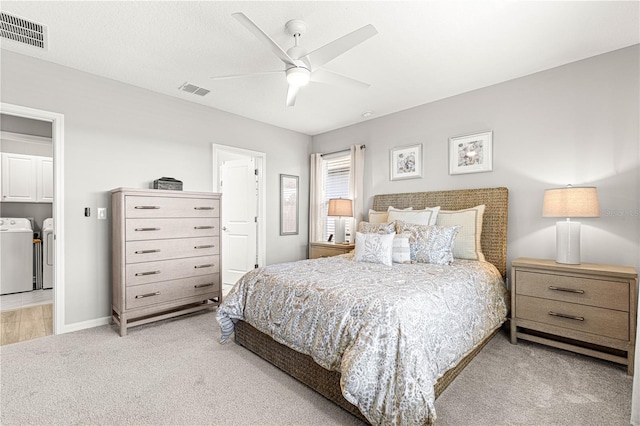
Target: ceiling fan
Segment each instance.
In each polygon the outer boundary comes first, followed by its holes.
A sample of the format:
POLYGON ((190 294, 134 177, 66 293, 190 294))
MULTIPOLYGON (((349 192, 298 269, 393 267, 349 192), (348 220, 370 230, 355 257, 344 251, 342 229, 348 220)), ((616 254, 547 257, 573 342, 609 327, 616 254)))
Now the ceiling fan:
MULTIPOLYGON (((298 45, 299 38, 307 32, 307 24, 300 20, 290 20, 285 25, 286 30, 294 39, 294 46, 285 51, 245 14, 239 12, 231 15, 259 39, 268 46, 271 50, 285 65, 284 71, 288 84, 286 106, 294 106, 300 88, 312 81, 346 86, 366 88, 368 84, 328 70, 322 67, 329 62, 349 50, 377 34, 376 28, 371 23, 329 43, 309 53, 305 49, 298 45)), ((282 73, 283 70, 246 74, 211 77, 217 80, 276 73, 282 73)))

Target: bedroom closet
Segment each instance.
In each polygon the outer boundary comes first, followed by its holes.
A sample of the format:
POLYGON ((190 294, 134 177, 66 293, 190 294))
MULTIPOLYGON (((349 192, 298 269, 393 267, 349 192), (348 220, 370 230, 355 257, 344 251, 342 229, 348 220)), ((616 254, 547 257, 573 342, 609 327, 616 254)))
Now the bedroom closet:
POLYGON ((0 192, 0 243, 2 247, 0 251, 0 313, 2 317, 0 344, 4 345, 53 334, 53 284, 54 280, 53 231, 53 203, 54 199, 52 123, 3 113, 0 117, 0 192))

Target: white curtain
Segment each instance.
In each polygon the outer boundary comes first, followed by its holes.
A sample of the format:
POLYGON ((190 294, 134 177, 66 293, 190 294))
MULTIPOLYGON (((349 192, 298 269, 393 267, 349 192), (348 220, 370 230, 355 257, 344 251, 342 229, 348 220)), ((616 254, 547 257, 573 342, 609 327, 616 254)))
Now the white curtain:
POLYGON ((632 401, 631 424, 635 426, 640 426, 640 337, 640 333, 636 333, 636 338, 635 360, 634 367, 634 375, 632 395, 632 401))
POLYGON ((364 208, 363 188, 364 176, 365 146, 363 145, 354 145, 350 147, 351 157, 351 171, 349 179, 349 196, 353 201, 353 209, 354 217, 350 219, 350 227, 349 227, 351 235, 350 241, 355 242, 355 235, 358 223, 363 220, 364 208))
POLYGON ((323 211, 323 201, 324 197, 323 190, 323 160, 321 154, 316 153, 311 155, 310 164, 310 198, 309 221, 309 242, 323 241, 323 228, 324 224, 323 211))

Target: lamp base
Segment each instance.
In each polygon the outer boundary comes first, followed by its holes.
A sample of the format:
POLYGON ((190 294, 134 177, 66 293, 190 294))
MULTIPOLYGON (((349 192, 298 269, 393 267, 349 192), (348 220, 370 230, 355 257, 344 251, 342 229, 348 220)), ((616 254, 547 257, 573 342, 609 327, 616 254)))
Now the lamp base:
POLYGON ((340 244, 345 242, 345 230, 344 221, 342 217, 338 217, 334 219, 335 223, 335 240, 334 240, 336 244, 340 244))
POLYGON ((556 262, 564 264, 580 264, 580 222, 566 221, 556 222, 556 262))

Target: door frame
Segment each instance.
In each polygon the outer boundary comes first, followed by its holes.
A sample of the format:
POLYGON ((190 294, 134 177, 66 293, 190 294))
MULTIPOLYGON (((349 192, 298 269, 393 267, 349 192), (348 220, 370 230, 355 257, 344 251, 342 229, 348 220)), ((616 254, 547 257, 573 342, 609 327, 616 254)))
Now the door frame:
POLYGON ((0 112, 4 114, 42 121, 50 122, 52 126, 52 136, 54 179, 54 194, 53 207, 55 248, 54 253, 54 281, 53 290, 54 294, 53 313, 53 330, 54 334, 64 333, 65 317, 65 285, 64 256, 65 252, 64 245, 64 168, 64 114, 12 104, 0 102, 0 112))
POLYGON ((258 186, 259 190, 258 205, 258 231, 257 236, 258 240, 257 249, 258 266, 265 266, 266 250, 266 157, 266 153, 231 146, 216 144, 212 144, 212 179, 214 192, 220 192, 220 175, 219 171, 220 159, 222 153, 228 153, 245 157, 251 157, 255 159, 255 166, 258 170, 258 186))

